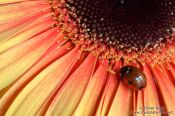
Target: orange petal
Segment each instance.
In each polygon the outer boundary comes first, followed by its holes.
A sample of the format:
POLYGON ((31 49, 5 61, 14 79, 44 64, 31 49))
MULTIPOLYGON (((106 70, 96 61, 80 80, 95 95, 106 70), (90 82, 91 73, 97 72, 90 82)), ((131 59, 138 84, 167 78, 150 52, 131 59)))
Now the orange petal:
POLYGON ((105 66, 100 65, 96 71, 92 78, 90 78, 90 79, 84 94, 83 97, 82 97, 80 102, 74 113, 74 115, 86 116, 90 116, 94 115, 100 99, 101 93, 104 87, 106 80, 107 74, 107 70, 103 67, 105 66))
POLYGON ((166 63, 168 68, 171 73, 171 75, 172 79, 171 77, 172 82, 174 85, 175 87, 175 67, 174 69, 175 65, 172 63, 168 63, 170 62, 166 63))
POLYGON ((120 82, 118 88, 116 92, 116 94, 112 103, 111 107, 109 111, 108 116, 115 116, 117 114, 119 116, 127 116, 131 115, 132 111, 131 113, 132 103, 132 91, 125 86, 123 82, 120 82))
MULTIPOLYGON (((33 79, 35 76, 36 75, 45 68, 51 63, 55 60, 67 53, 70 49, 66 49, 69 48, 72 43, 68 43, 66 44, 60 48, 57 47, 59 47, 58 44, 53 45, 51 50, 50 48, 49 50, 50 52, 47 51, 47 56, 46 56, 42 59, 40 60, 28 71, 12 86, 14 87, 9 88, 9 90, 3 95, 1 99, 2 103, 0 107, 1 110, 3 111, 2 114, 2 116, 4 112, 5 113, 7 109, 11 103, 23 88, 27 85, 29 81, 33 79), (54 45, 55 47, 55 48, 53 47, 54 45)), ((2 92, 1 94, 3 94, 2 92)), ((0 114, 1 116, 1 112, 0 114)))
MULTIPOLYGON (((118 86, 119 80, 119 76, 117 75, 110 74, 107 76, 107 80, 105 88, 103 92, 103 94, 100 100, 100 101, 96 114, 96 116, 106 116, 109 110, 111 105, 116 91, 118 86)), ((116 70, 119 70, 119 63, 116 63, 116 70)))
POLYGON ((1 90, 6 87, 10 84, 16 80, 35 63, 44 52, 44 51, 48 49, 48 48, 53 42, 57 40, 57 33, 58 35, 57 29, 53 29, 51 30, 46 32, 30 40, 25 42, 2 54, 1 53, 0 59, 2 62, 1 61, 0 72, 0 77, 3 78, 0 82, 0 90, 1 90), (9 72, 10 70, 10 74, 9 72))
POLYGON ((164 102, 165 106, 166 107, 164 107, 167 113, 170 112, 175 111, 175 88, 172 83, 169 79, 165 73, 161 68, 157 66, 158 67, 152 68, 153 72, 153 73, 155 76, 158 86, 160 90, 161 95, 163 100, 162 102, 164 102))
POLYGON ((135 109, 137 110, 133 110, 132 114, 138 116, 136 115, 140 116, 144 116, 145 115, 141 113, 145 110, 143 110, 144 106, 143 93, 143 91, 137 91, 139 92, 135 92, 135 95, 137 93, 136 103, 134 103, 134 104, 136 108, 135 109))
POLYGON ((78 68, 69 78, 65 84, 63 86, 56 96, 49 108, 46 114, 47 115, 55 115, 64 116, 68 116, 72 115, 80 100, 84 92, 86 87, 89 80, 92 76, 95 67, 96 61, 96 57, 91 54, 86 58, 86 59, 78 68))
POLYGON ((24 1, 29 1, 27 0, 0 0, 0 4, 11 3, 21 2, 24 1))
MULTIPOLYGON (((29 14, 41 11, 46 9, 51 8, 51 6, 48 0, 46 1, 32 1, 20 2, 12 4, 1 5, 0 10, 0 22, 5 22, 16 19, 17 18, 23 17, 29 14)), ((0 2, 1 4, 1 0, 0 2)))
POLYGON ((1 25, 0 32, 0 44, 16 35, 28 30, 31 29, 37 25, 42 23, 42 22, 44 23, 50 19, 52 14, 49 10, 44 10, 46 11, 35 12, 37 13, 30 14, 24 17, 22 17, 15 19, 14 20, 9 22, 3 23, 0 24, 1 25))
POLYGON ((63 57, 59 59, 49 66, 35 77, 20 93, 11 105, 8 110, 6 114, 7 116, 16 115, 35 115, 42 105, 54 90, 55 88, 60 86, 62 82, 63 82, 73 66, 78 57, 81 53, 77 50, 80 50, 76 48, 76 49, 67 54, 63 57))
POLYGON ((44 20, 40 23, 36 24, 33 24, 36 26, 32 27, 33 26, 32 24, 31 28, 29 24, 29 28, 28 28, 24 31, 11 37, 8 40, 8 38, 1 42, 0 45, 0 53, 3 52, 8 49, 26 40, 30 39, 35 36, 41 33, 41 32, 48 31, 46 30, 51 29, 53 24, 55 24, 55 20, 54 22, 53 20, 49 18, 51 20, 47 20, 43 19, 44 20))
MULTIPOLYGON (((147 111, 156 111, 156 107, 159 107, 160 106, 159 99, 160 101, 157 91, 156 83, 152 73, 148 65, 145 64, 143 68, 144 68, 144 72, 146 76, 147 80, 147 86, 144 90, 144 104, 143 108, 146 107, 152 107, 153 110, 149 110, 145 109, 145 113, 147 111)), ((158 113, 160 114, 156 114, 156 116, 160 116, 162 114, 158 113)))

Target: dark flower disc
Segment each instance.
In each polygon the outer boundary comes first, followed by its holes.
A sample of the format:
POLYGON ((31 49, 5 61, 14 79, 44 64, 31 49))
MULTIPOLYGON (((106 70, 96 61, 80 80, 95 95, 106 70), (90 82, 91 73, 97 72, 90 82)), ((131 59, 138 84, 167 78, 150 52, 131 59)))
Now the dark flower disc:
POLYGON ((58 17, 59 21, 59 25, 65 29, 65 25, 69 25, 69 28, 72 27, 68 33, 68 38, 71 38, 72 40, 76 40, 82 37, 84 42, 88 40, 89 44, 98 43, 96 46, 101 46, 102 43, 105 47, 110 48, 112 47, 116 51, 122 51, 123 53, 144 52, 146 51, 151 52, 155 49, 159 49, 163 46, 164 47, 168 43, 174 42, 173 38, 175 23, 175 0, 59 0, 53 0, 52 2, 54 10, 58 12, 56 17, 58 17), (65 18, 59 18, 62 17, 67 17, 67 21, 65 18), (70 34, 70 32, 73 33, 75 34, 70 34), (74 27, 75 25, 76 29, 74 27))
POLYGON ((121 49, 125 48, 126 49, 132 48, 141 49, 145 47, 149 44, 150 47, 154 47, 156 43, 166 42, 166 39, 172 38, 175 15, 175 1, 173 0, 117 0, 68 0, 66 5, 73 19, 75 20, 79 19, 79 24, 80 22, 81 27, 85 28, 91 39, 95 40, 99 38, 101 39, 100 41, 121 49))

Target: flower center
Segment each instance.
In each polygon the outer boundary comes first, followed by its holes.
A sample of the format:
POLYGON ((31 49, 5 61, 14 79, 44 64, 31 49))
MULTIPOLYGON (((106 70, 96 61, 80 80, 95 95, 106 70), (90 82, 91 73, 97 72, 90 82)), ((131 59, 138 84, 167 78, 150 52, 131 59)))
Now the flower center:
POLYGON ((54 11, 57 11, 58 18, 60 26, 66 30, 64 24, 69 25, 70 29, 69 32, 74 31, 74 35, 68 36, 68 38, 75 38, 71 40, 77 40, 78 37, 80 42, 80 40, 87 41, 88 39, 89 44, 95 43, 99 46, 103 45, 108 48, 112 48, 116 51, 120 51, 124 53, 140 52, 151 51, 151 52, 155 49, 160 48, 169 42, 173 42, 173 37, 175 25, 175 0, 53 0, 52 2, 54 11), (63 16, 65 18, 59 18, 63 16))
POLYGON ((156 43, 166 42, 166 39, 172 38, 173 29, 173 25, 175 17, 175 8, 174 1, 172 0, 117 0, 67 0, 67 4, 70 14, 75 14, 77 16, 71 15, 74 20, 78 18, 81 25, 87 32, 91 37, 89 38, 94 39, 100 38, 102 42, 106 43, 120 49, 135 49, 140 50, 145 47, 149 44, 150 48, 154 47, 156 43))

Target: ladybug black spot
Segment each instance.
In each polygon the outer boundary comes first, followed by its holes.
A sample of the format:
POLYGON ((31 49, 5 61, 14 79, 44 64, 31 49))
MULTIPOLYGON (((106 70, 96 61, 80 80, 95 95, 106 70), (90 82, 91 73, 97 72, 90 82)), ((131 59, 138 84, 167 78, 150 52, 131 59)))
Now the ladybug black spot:
POLYGON ((129 83, 131 86, 132 82, 133 81, 128 81, 128 85, 129 83))

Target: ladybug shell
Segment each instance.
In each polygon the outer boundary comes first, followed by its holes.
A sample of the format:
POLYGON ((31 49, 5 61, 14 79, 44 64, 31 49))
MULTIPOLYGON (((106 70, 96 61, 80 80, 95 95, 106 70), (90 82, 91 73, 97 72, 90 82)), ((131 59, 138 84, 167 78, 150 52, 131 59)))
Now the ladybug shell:
POLYGON ((121 68, 120 71, 120 77, 123 81, 125 85, 126 85, 130 88, 134 90, 139 90, 146 87, 147 84, 146 77, 142 72, 141 70, 135 67, 131 66, 125 66, 121 68))

